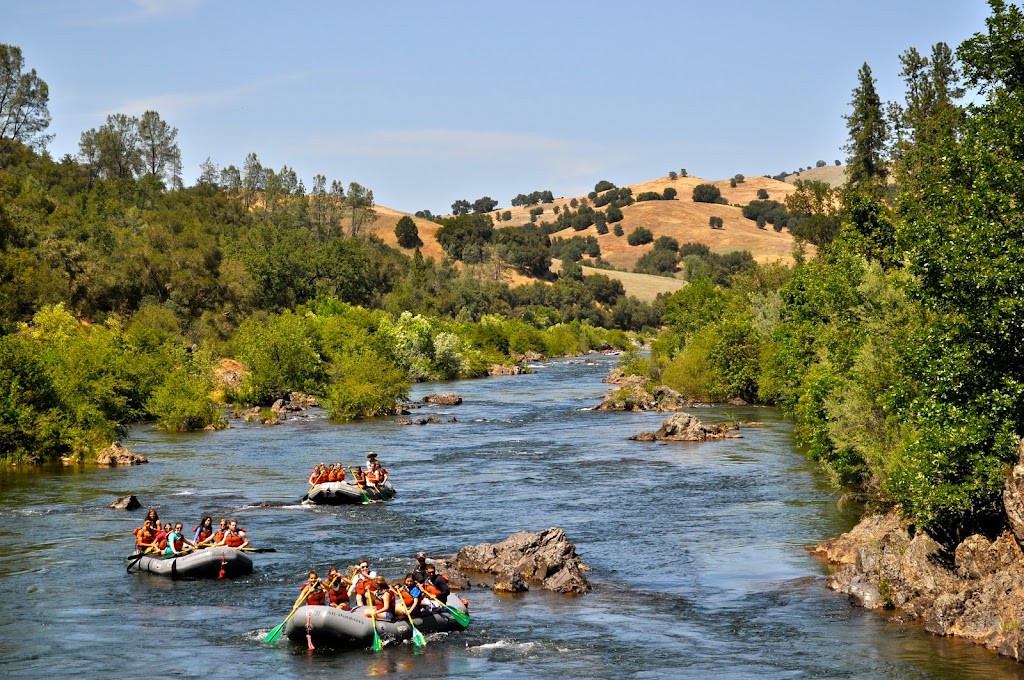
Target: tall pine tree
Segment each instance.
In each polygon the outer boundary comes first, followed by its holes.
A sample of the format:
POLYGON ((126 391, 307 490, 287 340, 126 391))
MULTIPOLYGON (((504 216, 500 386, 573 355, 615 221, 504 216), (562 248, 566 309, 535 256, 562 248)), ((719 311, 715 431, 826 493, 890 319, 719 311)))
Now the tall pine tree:
POLYGON ((849 134, 849 143, 843 148, 849 155, 847 159, 847 182, 849 189, 878 197, 882 195, 888 175, 886 148, 888 140, 888 125, 869 65, 865 62, 858 72, 858 86, 853 90, 852 111, 845 117, 849 134))

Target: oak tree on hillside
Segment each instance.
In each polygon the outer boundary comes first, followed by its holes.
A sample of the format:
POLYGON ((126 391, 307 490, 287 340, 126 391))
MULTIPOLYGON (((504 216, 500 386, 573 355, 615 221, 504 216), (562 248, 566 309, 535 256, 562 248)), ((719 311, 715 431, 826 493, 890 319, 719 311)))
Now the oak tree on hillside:
POLYGON ((354 237, 359 235, 363 229, 377 220, 378 216, 374 208, 374 201, 373 192, 355 182, 350 182, 344 204, 351 222, 350 229, 350 235, 354 237))

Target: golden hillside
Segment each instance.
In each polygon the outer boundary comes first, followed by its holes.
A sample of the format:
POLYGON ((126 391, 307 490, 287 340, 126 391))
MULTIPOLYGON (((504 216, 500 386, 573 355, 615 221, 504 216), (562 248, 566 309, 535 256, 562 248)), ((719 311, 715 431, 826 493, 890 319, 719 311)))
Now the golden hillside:
MULTIPOLYGON (((759 189, 766 189, 770 199, 782 201, 795 190, 791 184, 762 177, 750 177, 732 189, 729 180, 711 181, 694 177, 679 177, 675 179, 663 177, 631 185, 634 197, 645 191, 663 192, 668 186, 677 189, 677 199, 669 201, 644 201, 622 208, 624 236, 616 237, 612 228, 606 235, 598 235, 594 225, 578 233, 570 229, 553 234, 551 238, 594 235, 597 239, 604 259, 617 268, 631 271, 640 257, 653 248, 651 244, 636 247, 628 245, 626 237, 636 227, 643 226, 651 230, 656 238, 663 235, 673 237, 681 244, 688 242, 704 243, 717 253, 747 249, 759 263, 778 261, 791 264, 794 240, 787 230, 758 229, 754 222, 743 217, 740 207, 755 199, 759 189), (692 189, 703 182, 717 185, 729 205, 692 202, 692 189), (710 229, 709 220, 712 215, 724 219, 723 230, 710 229)), ((537 221, 555 221, 554 206, 561 210, 570 209, 571 197, 558 197, 553 203, 536 206, 501 208, 491 213, 497 228, 529 223, 531 209, 541 206, 544 210, 537 221), (497 222, 497 213, 511 213, 511 220, 497 222)), ((398 247, 393 228, 404 213, 377 205, 378 219, 370 229, 387 244, 398 247)), ((437 223, 413 217, 424 245, 421 250, 424 256, 440 260, 444 254, 436 239, 437 223)), ((522 277, 508 276, 509 283, 518 282, 522 277)), ((806 171, 802 174, 806 177, 813 171, 806 171)), ((586 197, 575 197, 578 202, 586 197)))

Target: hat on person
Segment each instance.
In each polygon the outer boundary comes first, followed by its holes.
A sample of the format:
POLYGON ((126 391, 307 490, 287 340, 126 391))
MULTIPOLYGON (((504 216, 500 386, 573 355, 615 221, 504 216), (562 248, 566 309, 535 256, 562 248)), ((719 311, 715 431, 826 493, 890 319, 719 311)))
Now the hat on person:
POLYGON ((368 459, 369 458, 376 458, 378 454, 372 451, 367 454, 368 459))
POLYGON ((426 557, 425 552, 424 552, 420 551, 422 552, 417 553, 416 558, 419 559, 425 559, 426 557))

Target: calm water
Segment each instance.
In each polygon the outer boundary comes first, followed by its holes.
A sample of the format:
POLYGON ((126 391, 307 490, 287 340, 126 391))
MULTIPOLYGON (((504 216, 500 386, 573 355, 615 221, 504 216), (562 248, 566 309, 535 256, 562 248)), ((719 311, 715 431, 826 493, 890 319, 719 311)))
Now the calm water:
POLYGON ((127 444, 150 457, 150 464, 130 469, 0 473, 0 672, 6 676, 149 677, 163 675, 281 678, 380 676, 485 678, 666 677, 787 678, 791 677, 978 678, 1021 677, 1022 666, 967 643, 930 636, 917 626, 889 623, 884 615, 852 608, 824 586, 825 570, 803 548, 848 529, 857 517, 836 507, 837 496, 794 447, 789 426, 775 411, 746 407, 697 409, 704 419, 762 420, 768 427, 743 430, 744 439, 698 444, 652 444, 627 441, 633 432, 656 428, 664 414, 612 414, 590 411, 607 389, 600 381, 613 361, 603 358, 592 365, 564 360, 541 364, 534 375, 416 386, 412 397, 453 389, 465 398, 464 405, 421 410, 459 422, 400 428, 389 419, 340 426, 317 414, 269 428, 238 423, 223 432, 168 436, 145 426, 131 431, 127 444), (468 591, 475 623, 466 633, 431 638, 425 653, 398 643, 375 655, 367 650, 309 652, 283 641, 269 648, 260 639, 287 614, 308 569, 348 565, 365 556, 389 578, 405 572, 417 550, 450 555, 466 544, 497 541, 518 530, 562 526, 592 569, 593 594, 574 599, 537 591, 505 598, 484 590, 468 591), (248 578, 207 582, 173 581, 145 574, 126 574, 123 562, 143 513, 107 510, 110 500, 129 493, 190 528, 205 514, 239 518, 255 545, 278 549, 255 557, 257 570, 248 578), (362 463, 369 448, 379 452, 401 496, 387 505, 328 508, 299 506, 308 472, 316 462, 362 463))

